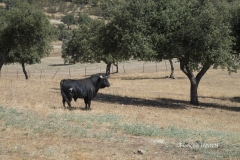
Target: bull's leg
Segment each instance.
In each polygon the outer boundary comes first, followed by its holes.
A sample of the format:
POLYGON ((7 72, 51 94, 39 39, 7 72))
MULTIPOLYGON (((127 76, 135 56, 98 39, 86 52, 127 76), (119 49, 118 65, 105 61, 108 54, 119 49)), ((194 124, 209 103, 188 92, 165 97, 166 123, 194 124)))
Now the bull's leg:
POLYGON ((87 98, 84 99, 85 104, 85 108, 87 111, 87 104, 88 106, 87 98))
POLYGON ((62 101, 64 109, 66 109, 65 102, 66 102, 64 98, 63 99, 62 101))
POLYGON ((91 100, 89 100, 88 103, 88 110, 91 110, 90 105, 91 107, 91 100))
POLYGON ((67 101, 67 103, 70 111, 72 109, 71 102, 67 101))

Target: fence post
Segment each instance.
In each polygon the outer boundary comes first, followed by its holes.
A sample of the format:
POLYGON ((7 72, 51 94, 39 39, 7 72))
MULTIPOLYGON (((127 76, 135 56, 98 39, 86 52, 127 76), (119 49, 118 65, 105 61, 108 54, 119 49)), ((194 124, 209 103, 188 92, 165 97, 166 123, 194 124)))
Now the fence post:
POLYGON ((53 79, 57 73, 59 69, 58 69, 52 78, 53 79))
POLYGON ((12 92, 13 88, 12 90, 12 85, 13 79, 11 80, 10 93, 10 98, 12 101, 13 96, 12 92))
POLYGON ((85 78, 86 76, 86 66, 85 68, 85 78))
POLYGON ((123 69, 125 74, 125 69, 123 64, 123 69))
POLYGON ((41 69, 40 80, 42 75, 42 70, 41 69))
POLYGON ((71 79, 71 74, 70 69, 69 67, 69 75, 71 79))
POLYGON ((17 79, 18 77, 18 69, 17 71, 17 79))
POLYGON ((28 69, 29 76, 29 80, 30 78, 30 71, 28 69))
POLYGON ((101 72, 101 66, 100 68, 100 74, 101 72))
POLYGON ((166 77, 166 72, 168 69, 167 68, 166 59, 165 61, 164 59, 166 68, 165 71, 165 75, 166 77))
POLYGON ((8 78, 7 74, 8 76, 8 67, 6 67, 6 72, 5 70, 6 76, 6 78, 8 78))
POLYGON ((156 64, 156 73, 158 69, 157 68, 157 61, 156 64))
POLYGON ((143 74, 144 72, 144 67, 145 63, 143 63, 143 74))

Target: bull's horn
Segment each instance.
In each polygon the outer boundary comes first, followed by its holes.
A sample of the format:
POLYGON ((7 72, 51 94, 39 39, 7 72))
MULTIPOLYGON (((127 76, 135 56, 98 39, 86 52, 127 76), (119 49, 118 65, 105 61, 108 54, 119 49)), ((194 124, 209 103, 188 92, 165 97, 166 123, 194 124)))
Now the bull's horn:
POLYGON ((100 77, 101 78, 103 78, 102 74, 100 77))

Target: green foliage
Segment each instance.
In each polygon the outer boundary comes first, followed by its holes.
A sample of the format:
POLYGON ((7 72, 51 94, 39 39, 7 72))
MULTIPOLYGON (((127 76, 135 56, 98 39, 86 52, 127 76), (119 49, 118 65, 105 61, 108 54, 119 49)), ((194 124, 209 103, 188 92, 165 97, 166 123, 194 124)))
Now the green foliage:
POLYGON ((199 83, 202 77, 212 65, 215 68, 227 68, 229 72, 235 72, 240 66, 240 61, 239 54, 236 55, 232 49, 235 39, 232 35, 232 29, 230 21, 231 18, 229 4, 221 1, 212 3, 210 0, 184 0, 180 1, 170 0, 156 0, 122 1, 114 0, 106 2, 101 5, 104 17, 109 21, 104 29, 100 32, 103 44, 102 47, 103 53, 114 53, 116 55, 121 55, 121 58, 128 58, 132 57, 136 59, 147 61, 152 60, 159 61, 163 59, 168 59, 177 58, 180 62, 181 69, 187 76, 191 82, 191 104, 198 104, 197 89, 199 83), (194 71, 200 71, 195 78, 194 71))
MULTIPOLYGON (((239 30, 240 26, 240 2, 238 1, 235 2, 231 4, 231 8, 229 9, 232 17, 231 18, 232 34, 232 36, 234 36, 236 40, 235 42, 236 42, 233 47, 233 49, 237 52, 235 53, 239 53, 240 51, 240 28, 239 30)), ((240 58, 239 57, 239 56, 237 57, 237 56, 236 54, 236 58, 240 58)))
POLYGON ((212 64, 216 69, 219 65, 224 68, 226 67, 230 70, 235 67, 231 65, 232 59, 232 52, 231 48, 233 44, 233 38, 231 35, 231 27, 229 22, 226 18, 225 14, 227 11, 222 8, 220 12, 210 1, 206 0, 203 1, 196 0, 192 1, 182 1, 176 4, 176 16, 170 25, 174 27, 173 31, 169 33, 167 37, 168 41, 167 45, 170 46, 169 51, 183 63, 192 71, 200 70, 205 65, 211 66, 212 64))
POLYGON ((62 30, 60 33, 60 37, 59 40, 61 40, 65 39, 70 40, 72 37, 72 32, 70 32, 66 30, 62 30))
POLYGON ((82 25, 82 24, 91 22, 92 20, 88 15, 83 13, 79 13, 79 15, 77 19, 77 23, 80 25, 82 25))
POLYGON ((111 21, 106 25, 101 37, 105 47, 103 49, 105 53, 112 53, 121 55, 124 59, 128 59, 133 56, 136 59, 148 60, 152 60, 156 54, 150 35, 152 30, 149 22, 153 13, 155 12, 155 7, 156 5, 154 1, 140 1, 132 1, 125 3, 120 3, 112 4, 112 2, 107 2, 101 5, 104 13, 103 15, 111 21))
POLYGON ((219 8, 222 3, 218 2, 218 7, 212 4, 209 0, 177 1, 172 0, 168 1, 164 0, 156 1, 152 0, 148 1, 141 0, 137 1, 124 2, 116 0, 114 1, 106 2, 101 5, 105 17, 110 20, 106 27, 106 40, 105 44, 106 48, 104 48, 106 52, 121 52, 121 54, 128 54, 133 56, 138 59, 145 60, 160 60, 164 58, 178 58, 188 65, 191 71, 199 70, 204 65, 214 65, 215 69, 219 66, 224 68, 226 67, 230 70, 235 70, 236 66, 232 65, 232 52, 231 47, 233 44, 233 38, 231 35, 231 27, 228 20, 228 8, 221 7, 221 11, 219 8))
POLYGON ((101 8, 97 7, 91 7, 89 10, 89 14, 92 15, 98 16, 102 16, 102 12, 101 8))
POLYGON ((94 6, 97 6, 100 0, 91 0, 91 1, 94 6))
POLYGON ((98 36, 99 28, 105 24, 102 21, 94 20, 89 23, 84 24, 80 26, 79 27, 78 29, 73 31, 73 36, 71 40, 63 47, 62 56, 62 58, 64 58, 65 63, 77 63, 75 62, 87 63, 100 62, 101 58, 100 51, 98 47, 98 36), (99 54, 97 54, 98 52, 99 50, 99 54))
POLYGON ((65 24, 67 24, 68 28, 69 29, 70 29, 70 25, 76 24, 76 21, 73 15, 72 14, 68 14, 68 15, 62 17, 61 21, 65 24))
POLYGON ((60 31, 64 30, 65 29, 65 25, 61 23, 62 24, 58 24, 57 26, 60 31))
POLYGON ((7 24, 6 23, 6 10, 0 10, 0 34, 3 32, 4 28, 7 24))
POLYGON ((89 0, 74 0, 75 3, 82 4, 88 4, 89 2, 89 0))
POLYGON ((25 2, 17 1, 14 7, 6 13, 6 26, 3 31, 0 38, 1 44, 3 50, 10 50, 10 54, 9 52, 6 63, 13 63, 17 62, 21 63, 23 61, 28 64, 39 63, 41 58, 49 54, 51 48, 50 43, 54 37, 55 31, 53 27, 51 26, 49 21, 46 16, 42 11, 34 9, 32 6, 25 2))
MULTIPOLYGON (((6 7, 8 10, 15 6, 18 0, 3 0, 2 3, 3 1, 6 5, 6 7)), ((33 0, 22 0, 22 2, 28 2, 30 4, 34 3, 33 2, 33 0)))
POLYGON ((58 24, 57 26, 59 30, 59 34, 58 39, 61 40, 67 39, 70 40, 72 36, 72 32, 69 31, 65 29, 65 25, 63 24, 58 24))

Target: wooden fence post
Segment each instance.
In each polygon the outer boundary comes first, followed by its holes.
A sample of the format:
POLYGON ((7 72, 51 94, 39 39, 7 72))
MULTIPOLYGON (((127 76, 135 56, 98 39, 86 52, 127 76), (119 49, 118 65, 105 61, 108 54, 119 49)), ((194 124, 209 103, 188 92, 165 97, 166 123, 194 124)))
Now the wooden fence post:
POLYGON ((167 68, 166 59, 165 61, 164 59, 166 68, 165 71, 165 75, 166 77, 166 72, 168 69, 167 68))
POLYGON ((71 74, 70 69, 69 67, 69 75, 71 79, 71 74))
POLYGON ((8 72, 8 67, 6 67, 6 72, 5 70, 6 76, 7 79, 8 77, 7 78, 8 72))
POLYGON ((85 68, 85 78, 86 76, 86 66, 85 68))
POLYGON ((28 69, 29 77, 28 77, 30 80, 30 71, 28 69))
POLYGON ((41 69, 40 80, 42 76, 42 71, 41 69))
POLYGON ((125 74, 125 69, 123 64, 123 69, 125 74))
POLYGON ((59 69, 58 69, 52 78, 53 79, 57 73, 59 69))

